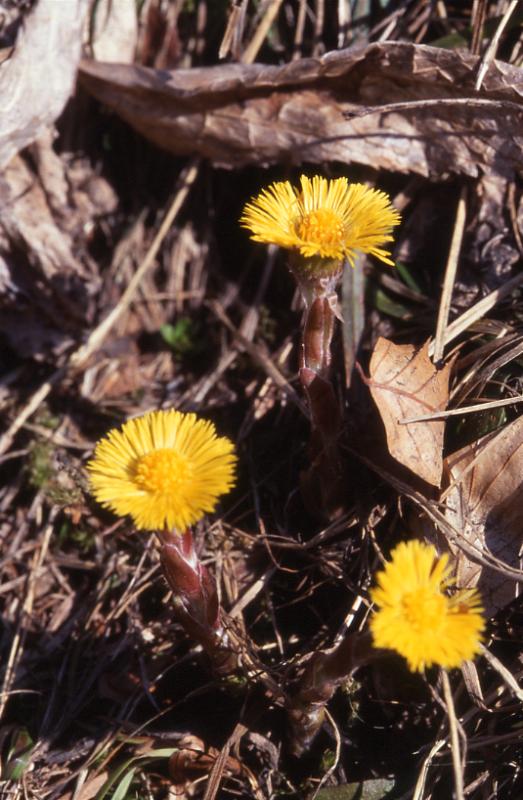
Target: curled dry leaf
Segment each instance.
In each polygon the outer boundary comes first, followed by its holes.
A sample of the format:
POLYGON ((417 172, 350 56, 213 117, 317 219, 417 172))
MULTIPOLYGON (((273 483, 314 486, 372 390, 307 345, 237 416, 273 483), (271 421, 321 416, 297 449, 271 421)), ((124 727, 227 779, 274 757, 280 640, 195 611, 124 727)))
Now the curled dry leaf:
POLYGON ((495 61, 489 66, 479 93, 474 88, 479 59, 466 53, 410 43, 388 42, 326 53, 323 57, 297 60, 282 66, 231 64, 172 71, 83 61, 79 75, 84 87, 155 144, 175 154, 199 154, 224 167, 260 164, 338 161, 434 177, 455 173, 477 176, 486 171, 510 174, 521 164, 523 104, 521 100, 523 69, 495 61), (404 104, 398 109, 385 108, 392 103, 404 104), (405 106, 420 100, 430 105, 405 106))
MULTIPOLYGON (((228 777, 243 778, 248 781, 252 790, 252 796, 257 799, 264 796, 259 789, 257 780, 249 768, 238 759, 229 755, 227 746, 221 751, 213 747, 207 747, 202 739, 196 736, 187 735, 180 742, 180 746, 169 759, 168 770, 178 796, 183 797, 193 796, 193 784, 204 777, 212 774, 219 764, 219 776, 214 788, 218 789, 222 776, 228 777)), ((207 785, 206 797, 216 797, 215 793, 210 791, 209 785, 207 785)))
POLYGON ((419 351, 412 345, 397 345, 383 338, 379 338, 374 349, 370 363, 370 378, 368 385, 385 427, 388 448, 391 456, 432 486, 440 487, 443 465, 442 452, 445 423, 442 419, 405 424, 401 421, 444 410, 447 404, 450 363, 438 370, 428 356, 428 341, 419 351))
MULTIPOLYGON (((32 262, 38 264, 42 279, 47 284, 59 284, 59 291, 65 294, 73 293, 75 279, 87 281, 92 275, 83 263, 75 258, 73 242, 57 225, 50 206, 47 194, 33 172, 22 157, 13 158, 8 167, 3 170, 0 182, 0 200, 2 207, 2 217, 0 221, 0 239, 3 251, 9 250, 12 243, 16 243, 20 249, 30 254, 32 262)), ((49 169, 46 163, 45 170, 49 169)))
MULTIPOLYGON (((446 516, 455 529, 461 532, 465 540, 490 562, 496 561, 513 569, 522 569, 522 562, 520 553, 523 536, 523 517, 521 511, 523 504, 523 416, 498 431, 487 436, 453 454, 446 460, 451 486, 446 499, 446 516)), ((466 587, 478 586, 482 594, 484 606, 489 615, 497 612, 517 596, 519 583, 511 576, 472 561, 462 550, 449 543, 457 559, 457 584, 466 587)))
POLYGON ((109 771, 103 771, 103 772, 87 780, 77 792, 69 791, 62 795, 58 800, 93 800, 107 781, 109 777, 109 771))
POLYGON ((54 122, 63 109, 73 89, 81 48, 84 20, 89 4, 88 0, 71 0, 60 4, 60 13, 56 13, 56 0, 38 0, 31 13, 27 15, 19 29, 14 47, 9 57, 0 64, 0 166, 4 165, 19 151, 37 138, 48 125, 54 122))
POLYGON ((13 157, 0 176, 0 328, 14 350, 24 356, 43 360, 51 355, 55 357, 65 351, 80 334, 89 317, 92 307, 91 299, 99 288, 100 280, 96 265, 88 254, 86 245, 89 235, 86 223, 92 218, 94 205, 86 196, 82 207, 75 199, 80 196, 71 182, 71 169, 65 179, 65 164, 52 152, 50 137, 41 137, 33 148, 35 169, 20 154, 13 157), (70 186, 72 190, 70 199, 64 201, 70 186), (84 253, 81 258, 76 255, 78 249, 84 253))

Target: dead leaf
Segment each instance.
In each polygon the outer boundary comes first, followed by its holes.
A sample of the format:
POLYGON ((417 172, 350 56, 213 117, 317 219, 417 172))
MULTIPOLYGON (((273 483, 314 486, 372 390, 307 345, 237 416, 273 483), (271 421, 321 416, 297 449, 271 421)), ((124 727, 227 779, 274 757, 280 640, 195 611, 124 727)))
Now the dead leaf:
POLYGON ((173 783, 178 796, 191 796, 190 785, 208 774, 208 781, 206 787, 205 798, 215 798, 223 777, 244 777, 249 781, 252 791, 253 798, 260 800, 265 796, 261 791, 257 780, 253 772, 237 758, 228 754, 233 745, 237 745, 242 736, 246 733, 246 728, 239 723, 221 750, 211 747, 207 747, 203 741, 197 737, 188 735, 169 759, 169 774, 173 783))
POLYGON ((358 163, 391 171, 412 172, 431 177, 446 177, 450 172, 478 177, 483 171, 509 175, 519 168, 522 157, 521 121, 523 110, 519 88, 523 83, 523 69, 495 60, 489 66, 480 92, 474 88, 479 58, 464 52, 402 42, 388 42, 330 52, 321 57, 300 59, 281 66, 232 64, 167 71, 132 65, 120 65, 83 61, 80 67, 80 79, 85 88, 155 144, 177 155, 201 154, 220 166, 265 165, 276 163, 327 162, 358 163), (406 105, 417 101, 430 102, 426 107, 406 105), (404 103, 400 109, 387 108, 392 103, 404 103))
POLYGON ((181 7, 178 3, 164 3, 160 0, 145 0, 142 6, 140 16, 139 37, 137 51, 137 61, 142 64, 163 70, 176 68, 183 58, 184 51, 178 28, 178 19, 180 15, 181 7))
POLYGON ((0 176, 0 330, 6 337, 12 349, 24 357, 45 360, 51 356, 55 359, 71 346, 93 319, 96 297, 100 292, 101 280, 98 264, 89 252, 89 242, 103 224, 104 216, 113 212, 117 203, 116 195, 105 178, 94 175, 86 159, 73 160, 66 155, 59 157, 53 150, 51 133, 36 139, 31 149, 31 160, 19 154, 13 157, 0 176))
POLYGON ((56 0, 38 0, 20 27, 12 53, 0 66, 0 166, 6 165, 14 155, 37 138, 41 132, 59 116, 74 87, 77 66, 80 56, 84 20, 89 4, 88 0, 70 0, 60 5, 60 13, 56 13, 56 0))
POLYGON ((48 197, 36 175, 22 157, 18 155, 13 157, 0 178, 0 204, 2 211, 0 222, 0 297, 1 317, 0 328, 15 351, 29 357, 41 359, 51 352, 56 356, 70 346, 86 322, 86 313, 89 309, 89 297, 93 295, 100 281, 88 259, 81 261, 75 256, 75 241, 69 233, 59 227, 48 202, 48 197))
POLYGON ((105 771, 88 780, 83 784, 78 792, 68 791, 65 795, 60 796, 59 800, 72 800, 74 794, 75 800, 93 800, 107 780, 109 776, 109 772, 105 771))
POLYGON ((450 363, 438 370, 428 356, 428 341, 420 351, 412 345, 396 345, 383 338, 379 338, 371 358, 369 388, 385 427, 389 452, 396 460, 433 486, 440 487, 443 466, 442 453, 445 422, 441 419, 401 425, 403 420, 443 410, 447 406, 450 363))
MULTIPOLYGON (((4 251, 9 251, 11 245, 16 245, 30 254, 32 262, 37 264, 46 283, 56 285, 63 294, 73 295, 79 289, 74 283, 75 278, 86 281, 91 278, 94 270, 88 271, 83 263, 74 256, 74 245, 70 238, 59 229, 52 214, 45 191, 37 180, 35 174, 22 157, 15 157, 3 171, 0 180, 0 201, 2 208, 2 215, 0 223, 0 242, 4 251)), ((67 296, 67 305, 72 304, 72 298, 67 296)))
MULTIPOLYGON (((467 258, 470 263, 481 264, 481 272, 484 285, 483 290, 497 288, 514 275, 514 266, 519 260, 521 255, 516 245, 511 226, 507 226, 505 216, 509 203, 511 180, 501 175, 485 175, 476 183, 476 192, 471 194, 470 213, 475 222, 468 239, 467 258)), ((456 282, 456 289, 459 289, 459 282, 456 282)), ((472 286, 476 288, 473 277, 472 286)))
MULTIPOLYGON (((455 529, 461 532, 467 543, 475 548, 489 560, 496 560, 516 570, 523 567, 520 552, 523 536, 523 517, 521 510, 523 503, 523 417, 519 417, 500 431, 489 435, 451 455, 446 461, 450 480, 458 483, 449 490, 446 500, 446 516, 455 529)), ((519 583, 505 574, 473 561, 457 547, 449 543, 457 559, 457 585, 467 587, 478 586, 482 594, 484 606, 489 616, 503 608, 517 596, 519 583)))

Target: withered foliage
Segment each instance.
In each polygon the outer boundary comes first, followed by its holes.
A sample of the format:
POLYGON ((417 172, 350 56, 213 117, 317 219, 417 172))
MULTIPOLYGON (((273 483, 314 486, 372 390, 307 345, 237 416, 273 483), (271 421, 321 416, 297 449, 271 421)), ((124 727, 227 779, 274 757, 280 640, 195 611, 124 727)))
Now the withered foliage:
POLYGON ((80 81, 90 92, 158 146, 178 155, 200 154, 220 166, 320 163, 337 161, 440 178, 456 173, 476 177, 491 168, 502 174, 516 170, 521 161, 523 107, 520 88, 523 78, 521 68, 497 62, 489 64, 480 89, 474 87, 482 59, 469 53, 401 42, 387 42, 330 52, 321 57, 297 60, 281 66, 230 64, 167 72, 134 65, 118 65, 84 61, 80 67, 80 81))
POLYGON ((428 343, 419 351, 412 345, 397 345, 380 338, 376 344, 369 365, 370 371, 369 388, 384 423, 389 451, 398 461, 432 486, 440 487, 443 468, 443 440, 445 429, 445 422, 437 418, 437 412, 445 410, 448 402, 449 363, 440 371, 431 361, 428 354, 428 343), (416 418, 428 414, 436 415, 429 425, 427 419, 416 423, 416 418))
POLYGON ((520 12, 512 3, 400 0, 371 4, 290 0, 263 3, 161 0, 130 2, 69 0, 53 15, 56 0, 0 1, 0 339, 1 343, 0 526, 0 795, 11 800, 102 800, 112 798, 396 798, 521 797, 521 519, 523 459, 521 332, 523 49, 520 12), (244 203, 272 180, 296 180, 302 171, 368 183, 389 192, 404 221, 394 244, 395 269, 360 260, 343 284, 331 375, 343 415, 339 444, 346 495, 333 520, 318 513, 313 494, 300 496, 310 464, 308 410, 297 375, 300 314, 283 254, 250 242, 237 223, 244 203), (236 441, 240 462, 238 487, 194 533, 201 561, 215 575, 238 668, 233 678, 218 677, 176 619, 153 540, 95 506, 87 490, 84 466, 98 437, 130 416, 170 406, 199 413, 236 441), (333 651, 346 632, 366 631, 372 577, 398 541, 414 537, 433 542, 455 560, 457 586, 480 587, 488 621, 484 645, 489 653, 450 675, 461 751, 457 752, 437 670, 413 677, 396 656, 363 668, 331 699, 322 730, 300 760, 294 756, 287 714, 297 690, 314 653, 333 651), (432 359, 436 329, 444 359, 432 359), (457 224, 458 201, 466 216, 457 224))

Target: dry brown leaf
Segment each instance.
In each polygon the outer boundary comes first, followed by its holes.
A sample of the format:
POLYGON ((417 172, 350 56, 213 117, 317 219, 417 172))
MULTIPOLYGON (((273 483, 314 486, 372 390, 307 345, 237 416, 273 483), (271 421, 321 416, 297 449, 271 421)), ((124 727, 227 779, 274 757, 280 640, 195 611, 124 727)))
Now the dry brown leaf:
POLYGON ((25 357, 44 360, 50 356, 55 358, 68 349, 91 321, 101 284, 99 266, 88 250, 106 215, 116 210, 117 197, 108 181, 102 175, 94 175, 86 159, 80 158, 73 160, 66 155, 59 157, 52 148, 53 136, 49 131, 32 143, 30 160, 19 154, 13 157, 0 175, 0 328, 14 351, 25 357))
POLYGON ((412 345, 398 345, 379 337, 371 358, 369 387, 384 424, 389 452, 396 460, 433 486, 440 486, 443 466, 442 453, 445 422, 437 420, 406 424, 400 424, 404 420, 443 410, 447 406, 450 363, 438 370, 428 356, 428 341, 419 351, 412 345))
POLYGON ((207 747, 199 737, 188 735, 169 759, 169 774, 178 795, 182 797, 192 796, 191 785, 205 775, 209 776, 206 786, 205 798, 215 798, 223 776, 229 777, 242 775, 248 779, 251 785, 253 798, 263 798, 256 778, 250 769, 237 758, 229 755, 229 750, 241 737, 234 736, 239 728, 242 737, 246 731, 245 727, 239 725, 225 744, 221 751, 213 747, 207 747))
MULTIPOLYGON (((39 270, 46 283, 62 284, 61 291, 65 294, 76 288, 72 283, 75 279, 87 280, 92 277, 92 271, 88 271, 83 263, 75 257, 73 243, 68 235, 60 230, 52 214, 46 193, 35 179, 35 174, 22 157, 15 157, 3 171, 0 180, 0 201, 2 208, 2 214, 0 222, 0 241, 3 251, 9 251, 11 243, 16 243, 19 248, 30 254, 32 262, 38 264, 39 270)), ((67 301, 72 302, 68 296, 67 301)))
POLYGON ((109 777, 109 773, 105 771, 86 781, 81 787, 78 792, 69 791, 60 797, 59 800, 72 800, 73 796, 75 800, 93 800, 109 777))
POLYGON ((60 4, 60 13, 56 13, 56 0, 39 0, 21 25, 11 55, 0 65, 0 166, 4 165, 19 151, 37 138, 46 126, 54 122, 61 112, 73 89, 80 53, 84 20, 89 4, 88 0, 71 0, 60 4))
MULTIPOLYGON (((0 205, 2 209, 0 221, 0 328, 15 351, 27 357, 43 358, 51 352, 56 356, 69 347, 85 323, 90 298, 100 283, 95 264, 85 257, 81 260, 75 256, 76 238, 59 224, 58 214, 53 213, 48 196, 33 170, 21 156, 17 154, 4 169, 0 178, 0 205)), ((54 202, 59 203, 59 190, 52 194, 54 202)), ((75 213, 69 204, 69 218, 75 213)))
POLYGON ((521 124, 523 109, 519 88, 523 83, 523 69, 495 61, 490 64, 479 92, 474 87, 479 59, 467 53, 402 42, 389 42, 330 52, 321 57, 297 60, 282 66, 231 64, 173 71, 157 70, 135 65, 117 65, 83 61, 79 74, 84 87, 157 145, 175 154, 201 154, 221 166, 334 161, 365 164, 377 168, 442 177, 450 172, 478 176, 484 171, 510 174, 521 164, 522 150, 521 124), (436 102, 429 107, 365 112, 370 107, 423 100, 436 102))
MULTIPOLYGON (((446 516, 455 529, 461 532, 467 543, 474 547, 491 561, 496 559, 514 569, 522 569, 520 552, 523 536, 523 428, 523 417, 520 417, 500 431, 489 435, 451 455, 446 461, 451 482, 459 481, 448 493, 446 503, 446 516)), ((450 546, 457 558, 457 584, 464 587, 479 586, 485 607, 489 614, 496 613, 518 595, 518 582, 508 576, 470 560, 459 548, 450 546)))

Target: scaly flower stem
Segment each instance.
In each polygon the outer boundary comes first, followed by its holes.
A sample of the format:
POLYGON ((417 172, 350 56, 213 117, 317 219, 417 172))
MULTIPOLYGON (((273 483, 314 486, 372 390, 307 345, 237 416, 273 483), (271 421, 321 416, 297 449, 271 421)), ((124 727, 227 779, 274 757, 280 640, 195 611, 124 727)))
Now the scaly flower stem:
POLYGON ((294 754, 299 756, 309 747, 322 726, 325 714, 325 707, 337 688, 351 676, 356 669, 379 657, 381 652, 373 649, 371 637, 367 634, 348 634, 334 650, 329 653, 317 652, 308 663, 289 706, 288 710, 291 733, 291 748, 294 754))
POLYGON ((327 297, 317 297, 313 301, 306 314, 302 340, 300 367, 300 380, 308 398, 313 426, 319 433, 324 449, 330 452, 337 447, 340 423, 340 412, 333 388, 328 378, 331 356, 330 348, 334 327, 334 316, 331 303, 327 297))
POLYGON ((327 297, 321 295, 314 298, 307 310, 304 326, 302 344, 302 359, 301 367, 310 369, 319 376, 327 378, 331 360, 330 348, 334 329, 334 314, 332 310, 332 304, 327 297))
POLYGON ((250 231, 254 240, 286 248, 289 252, 289 266, 299 285, 306 307, 306 317, 302 341, 302 359, 300 377, 309 401, 313 426, 310 451, 310 466, 302 478, 302 492, 306 503, 313 510, 331 519, 343 512, 345 488, 342 461, 337 451, 341 416, 335 394, 329 382, 330 346, 337 307, 336 288, 342 276, 345 261, 353 266, 358 253, 369 253, 393 266, 389 251, 383 247, 392 240, 392 230, 400 221, 400 216, 385 193, 357 183, 351 185, 345 177, 329 180, 320 176, 308 177, 302 174, 299 188, 295 188, 287 181, 273 183, 245 206, 240 223, 250 231))
POLYGON ((200 561, 195 549, 192 533, 189 528, 182 535, 166 529, 157 533, 161 545, 160 556, 165 577, 175 596, 175 612, 178 619, 188 634, 202 645, 210 659, 216 672, 222 675, 229 674, 237 668, 238 664, 237 654, 232 650, 223 627, 222 612, 219 601, 214 578, 200 561))
POLYGON ((313 280, 307 273, 301 273, 295 264, 292 270, 297 277, 306 306, 306 311, 301 343, 299 376, 308 400, 311 415, 312 431, 309 450, 310 466, 303 476, 302 485, 304 497, 314 498, 313 503, 321 513, 334 518, 343 506, 344 485, 342 463, 339 451, 339 439, 341 427, 341 411, 329 375, 331 359, 331 346, 337 307, 336 285, 341 271, 340 267, 335 268, 330 264, 331 274, 313 280))

